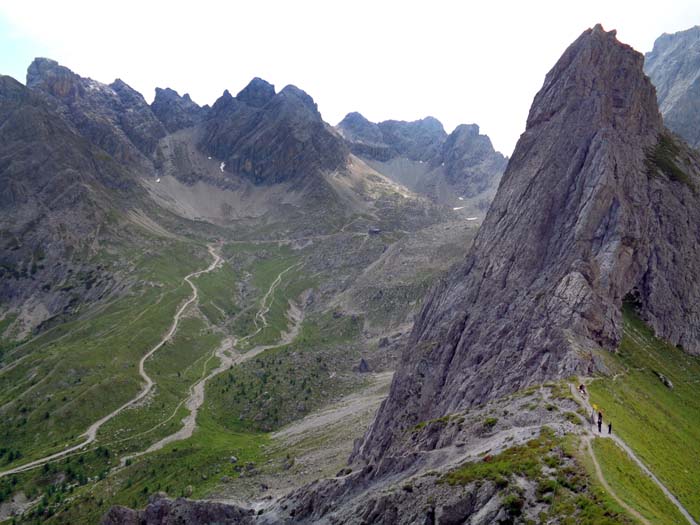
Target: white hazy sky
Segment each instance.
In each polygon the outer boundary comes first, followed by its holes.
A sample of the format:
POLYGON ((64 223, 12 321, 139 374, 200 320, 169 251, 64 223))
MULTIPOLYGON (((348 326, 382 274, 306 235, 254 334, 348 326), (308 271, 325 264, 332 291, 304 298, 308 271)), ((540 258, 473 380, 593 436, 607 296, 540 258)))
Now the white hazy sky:
POLYGON ((657 36, 700 24, 700 0, 479 1, 364 1, 249 0, 245 1, 72 1, 0 0, 0 72, 24 81, 26 68, 34 56, 49 56, 84 76, 108 83, 118 76, 151 100, 156 86, 187 92, 200 104, 212 103, 227 88, 235 95, 254 75, 267 79, 279 89, 290 82, 307 91, 316 101, 325 120, 335 125, 349 111, 359 111, 372 121, 391 119, 413 120, 431 115, 441 120, 448 132, 460 123, 477 123, 492 139, 496 148, 509 155, 524 127, 529 106, 545 75, 565 49, 582 31, 600 21, 606 29, 618 29, 618 38, 642 52, 650 51, 657 36))

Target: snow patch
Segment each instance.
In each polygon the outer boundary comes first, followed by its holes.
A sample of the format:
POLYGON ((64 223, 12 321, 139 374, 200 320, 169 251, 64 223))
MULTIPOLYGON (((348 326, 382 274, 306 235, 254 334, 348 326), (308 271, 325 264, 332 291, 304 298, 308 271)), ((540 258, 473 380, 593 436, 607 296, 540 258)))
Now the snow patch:
POLYGON ((473 221, 478 220, 478 217, 469 217, 465 220, 469 221, 473 221))
POLYGON ((466 208, 463 206, 459 207, 453 207, 454 212, 455 211, 460 210, 466 208))
POLYGON ((457 198, 461 201, 465 200, 464 199, 464 197, 461 197, 461 196, 457 198))
POLYGON ((220 170, 223 174, 225 166, 225 162, 221 162, 220 165, 220 170))
POLYGON ((156 183, 160 183, 161 179, 160 178, 156 178, 156 183))

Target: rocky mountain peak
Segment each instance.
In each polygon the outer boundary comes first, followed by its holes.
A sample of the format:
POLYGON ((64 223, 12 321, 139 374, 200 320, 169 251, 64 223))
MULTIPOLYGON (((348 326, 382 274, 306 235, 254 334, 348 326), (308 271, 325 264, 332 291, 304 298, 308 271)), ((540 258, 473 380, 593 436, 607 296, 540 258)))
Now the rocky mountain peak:
POLYGON ((287 182, 297 182, 316 176, 321 172, 339 169, 344 166, 348 152, 340 137, 330 129, 322 119, 315 103, 309 95, 291 84, 275 95, 273 86, 260 79, 254 79, 235 99, 226 91, 216 102, 207 116, 200 147, 209 154, 226 162, 226 170, 249 177, 257 184, 269 184, 287 182))
POLYGON ((254 107, 261 107, 268 103, 275 95, 275 90, 274 86, 261 78, 254 77, 244 89, 240 91, 236 97, 236 99, 254 107))
POLYGON ((358 112, 351 112, 346 115, 340 123, 336 127, 343 137, 350 142, 362 144, 373 144, 371 145, 383 144, 383 135, 377 124, 371 122, 358 112))
POLYGON ((153 152, 158 141, 167 132, 155 116, 141 94, 119 79, 108 85, 89 78, 83 78, 53 60, 42 58, 36 58, 29 67, 27 74, 27 87, 45 94, 67 121, 72 123, 76 130, 92 142, 119 160, 127 162, 136 161, 142 155, 148 156, 153 152))
POLYGON ((700 317, 700 289, 686 286, 700 271, 694 254, 700 231, 700 203, 695 189, 700 182, 700 162, 663 129, 653 86, 642 70, 643 57, 599 26, 584 32, 566 51, 546 77, 544 85, 535 98, 527 122, 527 128, 517 144, 493 202, 463 265, 429 293, 415 324, 388 397, 355 457, 372 462, 400 450, 403 430, 424 421, 470 407, 532 384, 580 373, 590 374, 599 365, 598 348, 615 349, 621 337, 621 309, 623 298, 633 295, 643 317, 659 335, 694 352, 700 351, 700 328, 691 320, 700 317), (669 170, 666 160, 677 167, 669 170))
POLYGON ((80 82, 80 77, 66 67, 62 66, 56 61, 51 59, 38 57, 28 66, 26 84, 29 88, 42 90, 53 96, 63 99, 75 100, 83 94, 84 87, 80 82))
POLYGON ((378 126, 383 136, 383 141, 401 155, 405 156, 412 160, 421 161, 429 161, 435 157, 447 135, 440 121, 432 117, 427 117, 422 119, 408 122, 404 121, 389 120, 379 123, 378 126))
POLYGON ((460 191, 463 196, 471 197, 483 192, 490 188, 495 188, 507 164, 506 158, 500 153, 495 151, 489 137, 481 134, 479 126, 475 124, 463 124, 456 127, 443 143, 438 159, 444 167, 447 180, 460 191))
POLYGON ((156 87, 154 100, 151 106, 152 111, 165 127, 171 133, 181 129, 195 125, 201 121, 206 111, 191 100, 190 96, 186 94, 181 97, 176 90, 168 88, 162 89, 156 87))
POLYGON ((700 148, 700 25, 687 30, 672 34, 664 34, 655 41, 653 50, 645 56, 645 70, 656 87, 659 106, 664 118, 665 124, 673 131, 679 134, 694 148, 700 148))
POLYGON ((286 85, 280 92, 277 97, 278 100, 283 101, 294 106, 303 107, 320 117, 317 105, 311 96, 304 91, 293 85, 286 85))

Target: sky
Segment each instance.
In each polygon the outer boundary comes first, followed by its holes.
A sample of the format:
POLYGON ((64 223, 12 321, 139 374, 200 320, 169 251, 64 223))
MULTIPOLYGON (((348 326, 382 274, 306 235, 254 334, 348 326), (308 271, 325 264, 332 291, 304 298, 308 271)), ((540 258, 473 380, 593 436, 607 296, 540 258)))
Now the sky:
POLYGON ((700 24, 700 0, 623 0, 554 1, 380 0, 326 1, 297 0, 220 1, 100 0, 0 0, 0 72, 24 82, 27 66, 36 55, 52 58, 79 74, 108 84, 119 77, 152 101, 155 87, 171 87, 181 94, 189 93, 198 104, 212 104, 226 88, 235 95, 254 77, 262 77, 280 88, 292 83, 313 96, 325 121, 335 125, 349 112, 358 111, 374 122, 388 119, 415 120, 429 115, 438 118, 449 132, 460 123, 476 123, 500 151, 509 156, 524 128, 529 107, 545 76, 569 44, 586 29, 600 22, 606 30, 617 29, 617 38, 643 53, 652 49, 654 40, 663 33, 672 33, 700 24))

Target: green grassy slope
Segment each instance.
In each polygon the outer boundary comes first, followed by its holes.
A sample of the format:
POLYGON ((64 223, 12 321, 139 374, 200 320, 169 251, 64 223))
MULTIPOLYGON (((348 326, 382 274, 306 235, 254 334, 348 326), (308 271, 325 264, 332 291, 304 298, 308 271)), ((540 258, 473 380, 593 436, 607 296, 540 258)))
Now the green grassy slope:
POLYGON ((598 438, 593 440, 592 444, 594 452, 606 480, 620 498, 652 523, 662 525, 684 525, 686 521, 679 511, 652 480, 630 459, 626 452, 617 446, 613 440, 598 438))
POLYGON ((205 266, 207 261, 201 248, 180 243, 172 242, 157 251, 148 251, 134 257, 134 284, 129 293, 81 319, 65 323, 5 355, 6 364, 17 365, 0 375, 0 414, 4 423, 0 428, 0 449, 10 449, 14 452, 12 462, 7 453, 0 457, 0 469, 63 449, 67 443, 76 442, 89 425, 133 397, 139 391, 141 382, 138 372, 138 359, 158 342, 170 325, 176 308, 191 294, 190 287, 182 282, 184 275, 205 266))
POLYGON ((596 380, 589 386, 592 401, 603 408, 606 418, 613 422, 613 428, 683 504, 696 519, 700 520, 700 500, 698 489, 700 482, 700 398, 697 391, 700 380, 700 360, 655 337, 627 306, 624 311, 624 336, 618 352, 608 359, 615 376, 596 380), (662 374, 674 384, 672 389, 664 385, 657 374, 662 374))

